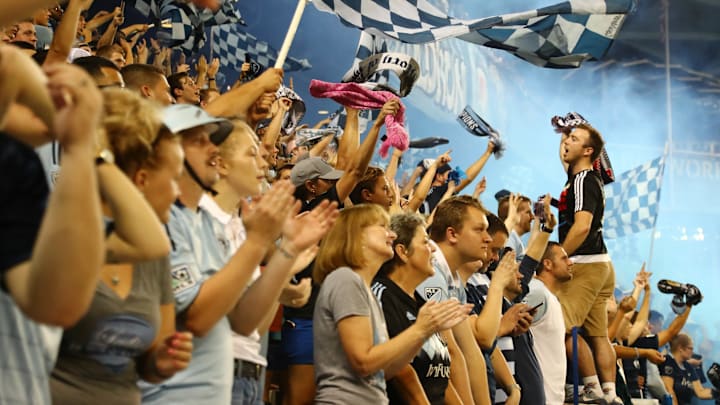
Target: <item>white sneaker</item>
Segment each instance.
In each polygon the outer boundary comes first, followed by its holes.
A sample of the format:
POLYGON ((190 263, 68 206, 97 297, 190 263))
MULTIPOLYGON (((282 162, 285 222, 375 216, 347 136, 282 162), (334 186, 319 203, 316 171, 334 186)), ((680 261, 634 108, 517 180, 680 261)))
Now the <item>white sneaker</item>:
MULTIPOLYGON (((579 403, 588 404, 594 404, 607 405, 607 402, 602 394, 597 392, 592 386, 584 385, 586 386, 580 386, 578 394, 579 396, 579 403)), ((565 384, 565 398, 564 403, 569 404, 574 403, 573 392, 573 385, 569 384, 565 384)))

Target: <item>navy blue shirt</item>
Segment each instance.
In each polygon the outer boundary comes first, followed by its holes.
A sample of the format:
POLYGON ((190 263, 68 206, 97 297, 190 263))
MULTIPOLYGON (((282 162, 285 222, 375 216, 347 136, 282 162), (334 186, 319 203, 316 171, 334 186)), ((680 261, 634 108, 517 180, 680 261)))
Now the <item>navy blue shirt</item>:
POLYGON ((44 171, 38 156, 33 149, 0 131, 0 208, 0 265, 0 276, 3 280, 4 286, 4 272, 17 265, 30 259, 35 242, 46 207, 49 190, 44 171))
POLYGON ((682 362, 682 366, 668 353, 665 363, 660 368, 660 372, 661 376, 665 376, 673 378, 673 389, 677 399, 678 405, 689 405, 691 402, 694 395, 693 382, 699 379, 693 367, 686 362, 682 362))
MULTIPOLYGON (((411 363, 426 394, 430 403, 434 405, 440 405, 445 403, 445 391, 448 385, 450 370, 450 357, 446 342, 439 333, 435 333, 423 343, 422 347, 411 363)), ((418 293, 413 297, 409 295, 390 279, 381 277, 376 277, 372 286, 372 290, 381 306, 385 319, 389 337, 393 338, 409 327, 415 322, 420 307, 418 293)), ((390 404, 404 404, 402 397, 392 382, 386 386, 390 404)))

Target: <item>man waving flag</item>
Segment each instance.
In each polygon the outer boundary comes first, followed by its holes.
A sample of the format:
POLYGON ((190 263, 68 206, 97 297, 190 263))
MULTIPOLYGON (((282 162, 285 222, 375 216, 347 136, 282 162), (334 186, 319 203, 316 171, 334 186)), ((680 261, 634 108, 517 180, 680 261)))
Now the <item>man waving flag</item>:
POLYGON ((463 20, 450 17, 425 0, 316 0, 312 2, 319 10, 336 14, 344 24, 374 33, 380 33, 403 42, 417 44, 432 42, 454 37, 477 44, 504 50, 538 66, 556 68, 575 68, 587 60, 597 60, 604 56, 618 33, 627 15, 633 8, 633 0, 572 0, 550 6, 528 11, 470 20, 463 20))

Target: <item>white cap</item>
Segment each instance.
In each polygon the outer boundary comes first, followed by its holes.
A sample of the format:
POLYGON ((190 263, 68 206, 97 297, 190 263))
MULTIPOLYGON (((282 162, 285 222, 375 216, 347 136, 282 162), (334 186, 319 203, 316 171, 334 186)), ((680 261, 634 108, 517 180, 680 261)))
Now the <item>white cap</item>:
POLYGON ((228 119, 214 117, 210 115, 202 109, 192 104, 174 104, 164 108, 162 120, 164 125, 173 133, 177 133, 200 126, 211 125, 214 127, 210 130, 210 140, 216 145, 220 145, 227 137, 233 129, 232 123, 228 119))

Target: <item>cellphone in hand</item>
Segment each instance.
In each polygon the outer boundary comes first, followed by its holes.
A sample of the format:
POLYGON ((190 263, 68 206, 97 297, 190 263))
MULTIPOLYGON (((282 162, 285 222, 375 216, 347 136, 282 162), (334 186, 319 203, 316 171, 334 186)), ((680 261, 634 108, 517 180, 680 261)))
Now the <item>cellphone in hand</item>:
POLYGON ((539 223, 545 223, 546 220, 545 215, 543 200, 544 196, 541 196, 534 204, 533 209, 533 213, 536 218, 541 222, 539 223))

